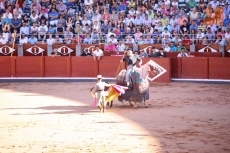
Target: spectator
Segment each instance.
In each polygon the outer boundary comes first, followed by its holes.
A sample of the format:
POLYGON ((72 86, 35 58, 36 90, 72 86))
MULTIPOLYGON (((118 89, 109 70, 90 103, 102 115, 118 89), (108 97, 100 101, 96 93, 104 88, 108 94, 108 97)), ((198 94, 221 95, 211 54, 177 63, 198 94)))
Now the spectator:
POLYGON ((188 55, 186 50, 183 48, 182 48, 180 52, 177 56, 178 57, 189 57, 189 55, 188 55))
POLYGON ((84 38, 83 43, 84 44, 92 44, 93 42, 92 38, 91 40, 89 33, 88 35, 87 33, 86 38, 84 38))
POLYGON ((125 50, 125 46, 126 48, 124 41, 122 40, 121 39, 118 43, 117 47, 116 45, 116 50, 120 52, 124 52, 125 50))
POLYGON ((180 14, 178 20, 177 18, 177 22, 180 26, 184 25, 184 24, 186 20, 186 24, 188 20, 185 16, 182 15, 184 14, 180 14))
POLYGON ((150 51, 148 56, 151 57, 157 57, 158 53, 159 50, 155 49, 155 47, 152 47, 150 51))
POLYGON ((51 13, 50 11, 48 15, 49 17, 49 24, 57 26, 58 24, 58 20, 59 14, 56 9, 52 8, 51 11, 51 13))
POLYGON ((56 34, 60 36, 58 37, 62 37, 62 36, 64 33, 64 28, 62 24, 60 23, 59 23, 57 28, 56 29, 56 34))
POLYGON ((196 0, 189 0, 188 3, 188 5, 189 9, 194 8, 198 5, 197 4, 196 0))
POLYGON ((21 24, 21 20, 16 17, 18 16, 14 15, 14 17, 11 22, 11 32, 14 32, 12 31, 17 30, 17 33, 21 32, 20 31, 21 24))
POLYGON ((34 38, 34 34, 31 34, 31 36, 28 40, 28 43, 32 44, 36 44, 38 41, 38 40, 35 36, 34 38))
POLYGON ((227 43, 230 44, 230 29, 228 28, 227 28, 225 33, 224 36, 226 40, 227 43))
POLYGON ((186 20, 184 20, 183 23, 184 24, 180 26, 180 34, 187 35, 185 34, 189 34, 189 27, 186 20))
POLYGON ((5 34, 2 34, 2 37, 0 39, 0 44, 6 44, 10 41, 5 37, 5 34))
POLYGON ((181 41, 177 47, 178 51, 181 51, 183 48, 186 52, 187 50, 187 48, 183 46, 183 45, 181 41))
POLYGON ((55 39, 53 38, 52 34, 49 34, 49 37, 46 41, 47 45, 53 45, 55 43, 55 39))
POLYGON ((166 53, 164 52, 163 48, 160 48, 158 53, 157 54, 158 59, 159 58, 163 58, 166 57, 166 53))
POLYGON ((166 44, 165 44, 164 48, 164 52, 170 52, 170 48, 171 49, 168 43, 166 44))
POLYGON ((191 34, 192 29, 193 30, 197 31, 198 29, 198 25, 197 25, 195 20, 193 20, 192 19, 191 24, 189 28, 191 34))
POLYGON ((109 52, 113 51, 116 51, 116 47, 115 44, 112 43, 112 41, 109 41, 107 45, 105 45, 105 51, 109 52))
POLYGON ((218 44, 220 46, 224 46, 225 44, 225 39, 222 38, 222 36, 218 36, 216 42, 215 40, 215 44, 218 44))
POLYGON ((146 41, 143 43, 148 44, 153 44, 153 40, 150 35, 147 35, 144 41, 146 41))
POLYGON ((99 46, 94 47, 96 48, 94 52, 93 50, 93 54, 92 54, 94 58, 94 60, 100 60, 103 55, 103 51, 99 48, 99 46))
MULTIPOLYGON (((230 22, 229 14, 228 16, 227 14, 224 20, 223 19, 224 26, 227 26, 230 22)), ((230 11, 229 12, 230 14, 230 11)))
POLYGON ((214 38, 214 33, 212 32, 210 27, 206 29, 208 30, 207 31, 205 35, 208 39, 208 41, 209 43, 214 40, 215 36, 214 38))
POLYGON ((135 41, 132 36, 128 35, 127 37, 126 35, 126 42, 124 43, 129 44, 135 44, 135 41))
POLYGON ((115 46, 118 42, 114 35, 113 34, 109 36, 111 37, 108 39, 108 42, 110 42, 111 40, 112 44, 115 44, 115 46))
POLYGON ((146 51, 142 50, 140 50, 139 58, 144 58, 148 57, 148 53, 146 51))
POLYGON ((84 52, 80 55, 83 56, 92 56, 91 51, 90 53, 89 49, 86 48, 82 51, 84 52))
POLYGON ((177 52, 178 50, 178 49, 174 43, 175 42, 171 42, 170 45, 170 52, 177 52))
POLYGON ((185 45, 189 45, 193 42, 189 39, 188 35, 185 35, 182 40, 182 44, 185 45))
POLYGON ((67 12, 67 8, 65 4, 64 4, 62 0, 61 0, 57 7, 59 12, 64 11, 66 13, 67 12))
POLYGON ((201 44, 202 40, 203 39, 205 35, 201 29, 199 29, 197 34, 196 39, 197 43, 196 41, 197 44, 201 44))
POLYGON ((65 32, 64 33, 64 38, 68 37, 69 35, 71 39, 73 38, 73 34, 70 29, 71 28, 67 27, 65 32))
POLYGON ((51 52, 50 56, 52 56, 52 58, 56 56, 61 56, 61 54, 59 53, 57 48, 55 48, 54 47, 53 52, 51 52))
POLYGON ((20 29, 20 33, 24 33, 25 35, 29 35, 30 31, 29 32, 29 27, 25 25, 27 24, 24 22, 23 21, 22 27, 20 29))
POLYGON ((46 35, 48 31, 48 30, 47 26, 43 23, 38 27, 38 39, 44 41, 46 40, 46 35))
POLYGON ((63 43, 63 39, 58 36, 60 35, 56 35, 55 38, 55 39, 54 43, 58 44, 62 44, 63 43))
POLYGON ((39 21, 39 16, 38 15, 34 10, 30 16, 31 23, 30 26, 33 22, 38 23, 39 21))
POLYGON ((28 43, 28 39, 23 32, 21 35, 21 37, 19 41, 20 44, 27 44, 28 43))

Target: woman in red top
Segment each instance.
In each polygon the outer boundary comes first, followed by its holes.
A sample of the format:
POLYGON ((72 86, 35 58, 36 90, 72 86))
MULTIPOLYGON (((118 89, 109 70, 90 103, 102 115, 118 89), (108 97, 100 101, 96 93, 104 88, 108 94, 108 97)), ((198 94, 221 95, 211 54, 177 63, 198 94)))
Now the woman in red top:
POLYGON ((110 14, 108 10, 105 10, 104 15, 103 13, 102 18, 103 22, 105 20, 109 21, 110 19, 110 14))
POLYGON ((191 43, 191 41, 187 35, 186 34, 182 40, 182 44, 185 45, 190 45, 191 43))

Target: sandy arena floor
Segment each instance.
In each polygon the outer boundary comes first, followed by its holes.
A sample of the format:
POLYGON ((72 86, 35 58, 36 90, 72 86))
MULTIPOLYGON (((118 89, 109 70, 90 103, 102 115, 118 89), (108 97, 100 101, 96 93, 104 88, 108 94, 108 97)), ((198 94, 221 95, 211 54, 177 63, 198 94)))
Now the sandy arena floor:
POLYGON ((115 101, 113 107, 108 109, 105 114, 99 113, 97 109, 92 106, 93 99, 88 91, 95 83, 0 83, 0 153, 105 153, 208 153, 230 153, 230 85, 183 83, 174 83, 166 84, 152 83, 150 89, 151 93, 149 103, 151 108, 146 108, 140 103, 138 109, 134 109, 127 104, 122 108, 120 102, 115 101))

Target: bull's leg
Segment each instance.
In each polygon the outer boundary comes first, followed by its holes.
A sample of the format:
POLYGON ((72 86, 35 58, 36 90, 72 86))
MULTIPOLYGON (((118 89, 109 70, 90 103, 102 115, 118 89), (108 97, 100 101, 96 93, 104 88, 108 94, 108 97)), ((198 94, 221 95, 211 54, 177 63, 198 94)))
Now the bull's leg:
POLYGON ((114 106, 113 105, 113 101, 110 102, 110 107, 114 106))
POLYGON ((130 100, 129 102, 130 106, 134 106, 132 102, 130 100))
POLYGON ((147 102, 145 100, 144 102, 145 108, 148 108, 149 107, 147 102))
POLYGON ((124 107, 124 100, 122 100, 122 107, 124 107))
POLYGON ((136 110, 137 106, 136 102, 134 102, 134 103, 134 107, 136 110))

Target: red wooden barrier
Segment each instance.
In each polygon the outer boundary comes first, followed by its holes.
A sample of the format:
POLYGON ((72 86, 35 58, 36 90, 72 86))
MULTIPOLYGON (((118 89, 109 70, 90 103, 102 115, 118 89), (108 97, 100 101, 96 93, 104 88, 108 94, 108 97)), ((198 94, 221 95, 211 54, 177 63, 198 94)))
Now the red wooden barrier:
POLYGON ((36 56, 32 57, 28 57, 29 56, 25 57, 16 57, 16 77, 40 77, 44 76, 42 74, 43 69, 42 65, 43 59, 42 59, 43 57, 36 56))
MULTIPOLYGON (((167 70, 166 73, 165 73, 161 76, 160 77, 155 79, 153 82, 163 82, 167 83, 171 82, 171 59, 169 58, 143 58, 142 61, 143 59, 143 63, 142 65, 149 61, 150 59, 157 63, 158 64, 162 67, 167 70)), ((151 73, 150 76, 148 77, 151 77, 151 73)))
POLYGON ((191 52, 190 55, 194 55, 196 57, 222 57, 222 53, 220 52, 191 52))
POLYGON ((175 58, 171 58, 171 77, 174 78, 181 78, 182 76, 182 63, 181 65, 182 61, 181 58, 173 57, 175 58))
POLYGON ((23 44, 23 56, 47 56, 47 44, 43 44, 40 43, 36 44, 23 44))
POLYGON ((209 78, 212 79, 230 79, 230 58, 209 58, 209 78))
POLYGON ((228 46, 225 46, 225 57, 230 57, 230 45, 226 45, 228 46))
POLYGON ((182 58, 182 78, 186 78, 191 79, 189 78, 196 79, 208 79, 208 58, 200 57, 192 58, 192 57, 190 58, 182 58))
POLYGON ((68 77, 70 75, 69 72, 70 68, 68 62, 70 62, 70 57, 53 57, 55 58, 49 57, 43 57, 45 58, 44 67, 45 67, 44 71, 45 77, 68 77))
POLYGON ((105 56, 99 61, 99 74, 100 74, 105 77, 115 77, 115 74, 117 70, 120 63, 120 61, 122 58, 123 57, 115 56, 111 57, 105 56))
POLYGON ((93 57, 71 57, 71 63, 72 69, 71 76, 74 77, 95 77, 98 73, 98 61, 94 60, 93 57))
POLYGON ((12 72, 12 60, 15 60, 15 57, 12 57, 6 56, 4 57, 0 57, 0 77, 9 77, 13 76, 10 74, 12 74, 11 70, 12 72))

